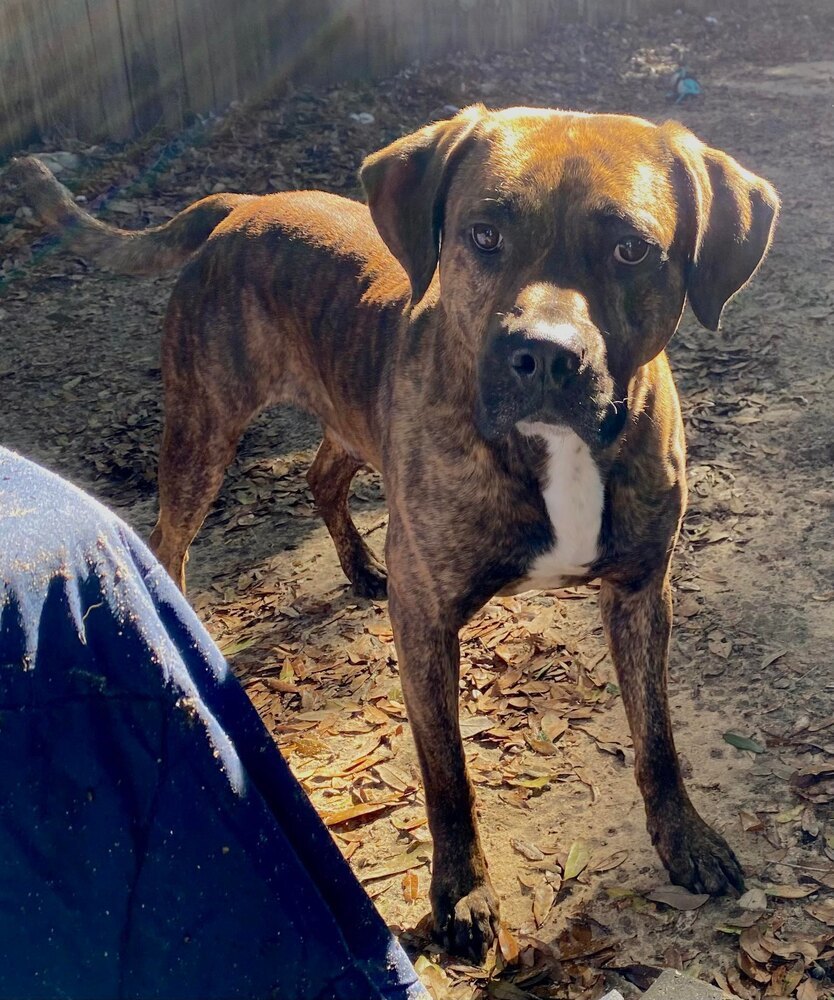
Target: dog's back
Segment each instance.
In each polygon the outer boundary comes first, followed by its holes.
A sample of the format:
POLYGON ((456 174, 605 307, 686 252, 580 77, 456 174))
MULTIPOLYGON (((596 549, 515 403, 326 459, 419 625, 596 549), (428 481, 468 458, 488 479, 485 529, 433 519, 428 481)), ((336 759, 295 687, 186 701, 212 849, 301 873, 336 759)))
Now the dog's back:
POLYGON ((349 440, 362 428, 362 451, 373 434, 367 424, 374 414, 368 409, 369 384, 383 378, 397 328, 410 295, 407 278, 380 238, 365 205, 330 193, 312 191, 275 193, 239 204, 215 229, 183 269, 170 297, 163 338, 163 364, 167 396, 190 398, 200 371, 228 398, 252 413, 279 402, 292 403, 310 411, 349 440), (176 384, 187 378, 190 386, 176 384))

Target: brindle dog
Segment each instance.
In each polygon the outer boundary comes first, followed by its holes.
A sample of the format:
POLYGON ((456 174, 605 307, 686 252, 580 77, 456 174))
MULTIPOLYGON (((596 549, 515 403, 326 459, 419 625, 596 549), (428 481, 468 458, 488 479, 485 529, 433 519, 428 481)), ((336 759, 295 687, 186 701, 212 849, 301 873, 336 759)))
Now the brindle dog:
POLYGON ((382 472, 390 514, 386 548, 387 586, 405 699, 418 751, 435 849, 431 896, 437 930, 449 950, 479 959, 494 938, 499 910, 480 843, 458 722, 459 629, 491 596, 601 579, 600 607, 634 741, 636 778, 644 797, 651 838, 674 883, 715 894, 744 885, 733 850, 700 818, 684 787, 673 742, 667 695, 667 654, 672 616, 669 568, 686 500, 684 435, 677 395, 664 350, 688 300, 702 325, 716 330, 725 302, 750 279, 768 248, 779 205, 774 188, 673 122, 659 126, 631 117, 523 109, 490 112, 478 106, 407 136, 368 158, 360 171, 369 206, 318 192, 208 197, 157 229, 132 234, 102 225, 81 210, 36 160, 19 161, 12 169, 35 210, 116 271, 151 274, 186 261, 169 303, 162 343, 166 419, 159 466, 160 516, 150 542, 163 564, 182 587, 187 550, 214 498, 243 431, 257 413, 280 402, 300 405, 321 419, 325 436, 307 478, 345 571, 359 595, 384 596, 386 574, 351 522, 346 500, 353 475, 366 463, 382 472))

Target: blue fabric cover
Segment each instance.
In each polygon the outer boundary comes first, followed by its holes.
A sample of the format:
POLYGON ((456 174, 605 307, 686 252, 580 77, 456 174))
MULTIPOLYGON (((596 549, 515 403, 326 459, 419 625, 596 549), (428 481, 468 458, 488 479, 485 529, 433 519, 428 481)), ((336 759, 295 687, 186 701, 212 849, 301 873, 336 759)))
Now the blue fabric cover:
POLYGON ((19 456, 0 448, 0 855, 0 998, 107 998, 280 998, 284 1000, 415 1000, 426 997, 411 966, 352 874, 264 728, 256 712, 196 616, 148 550, 118 518, 77 489, 19 456))

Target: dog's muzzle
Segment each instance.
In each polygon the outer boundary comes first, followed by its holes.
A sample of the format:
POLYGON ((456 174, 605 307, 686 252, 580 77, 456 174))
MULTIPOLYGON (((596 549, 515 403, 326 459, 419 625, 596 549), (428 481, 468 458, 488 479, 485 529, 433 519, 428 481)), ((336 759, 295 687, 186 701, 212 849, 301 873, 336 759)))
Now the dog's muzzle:
POLYGON ((618 411, 611 405, 610 378, 592 363, 592 353, 580 330, 571 324, 542 324, 533 336, 527 330, 501 331, 492 337, 482 355, 479 366, 479 399, 477 421, 480 430, 489 440, 505 436, 519 422, 535 422, 569 427, 591 445, 609 444, 622 427, 618 411))

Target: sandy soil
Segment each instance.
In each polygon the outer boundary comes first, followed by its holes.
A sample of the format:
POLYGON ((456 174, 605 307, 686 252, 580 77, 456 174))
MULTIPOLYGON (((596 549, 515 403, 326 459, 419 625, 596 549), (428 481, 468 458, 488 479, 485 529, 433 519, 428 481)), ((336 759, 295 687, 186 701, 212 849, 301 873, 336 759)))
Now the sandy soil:
MULTIPOLYGON (((286 94, 172 140, 153 135, 126 149, 91 149, 57 136, 50 147, 77 150, 83 169, 61 175, 109 219, 131 227, 159 221, 207 191, 319 187, 356 195, 355 170, 364 154, 430 118, 474 100, 627 111, 658 120, 672 115, 779 186, 785 207, 773 251, 753 285, 728 308, 720 334, 708 334, 687 317, 670 350, 686 414, 692 501, 676 563, 677 621, 672 650, 672 699, 678 745, 694 802, 735 848, 754 887, 771 887, 757 923, 731 899, 687 909, 645 897, 667 881, 645 831, 625 720, 602 637, 593 588, 491 602, 465 632, 462 705, 488 856, 508 932, 486 972, 440 958, 423 935, 430 854, 416 763, 404 715, 385 605, 352 599, 302 478, 319 437, 316 425, 292 410, 269 413, 251 429, 191 555, 191 597, 386 919, 403 937, 436 997, 599 996, 606 986, 634 995, 667 965, 730 985, 740 995, 831 996, 834 877, 834 784, 834 685, 829 658, 834 638, 833 467, 834 133, 834 21, 827 2, 760 4, 755 20, 719 11, 716 24, 691 14, 669 15, 650 24, 571 29, 528 52, 415 67, 389 82, 286 94), (670 112, 667 75, 682 60, 700 77, 704 97, 670 112), (753 739, 761 752, 741 751, 724 740, 728 732, 753 739), (340 811, 359 806, 367 813, 340 823, 340 811), (348 117, 363 110, 375 115, 364 127, 348 117)), ((0 440, 85 486, 147 537, 155 515, 154 464, 160 424, 158 330, 171 279, 133 281, 100 273, 58 249, 0 192, 0 440)), ((356 479, 355 519, 378 551, 384 545, 385 509, 380 482, 370 473, 356 479)))

